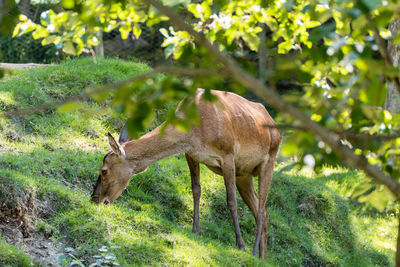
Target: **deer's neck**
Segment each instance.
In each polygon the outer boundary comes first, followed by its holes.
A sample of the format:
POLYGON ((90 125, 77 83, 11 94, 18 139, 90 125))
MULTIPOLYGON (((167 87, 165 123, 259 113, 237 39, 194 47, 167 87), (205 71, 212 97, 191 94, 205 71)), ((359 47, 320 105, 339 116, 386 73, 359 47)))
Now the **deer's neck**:
POLYGON ((190 149, 188 142, 189 138, 188 139, 189 134, 180 132, 171 126, 167 128, 163 134, 160 133, 160 127, 157 128, 141 137, 137 140, 126 143, 125 148, 127 155, 127 159, 134 161, 141 166, 138 168, 146 168, 154 162, 172 155, 180 153, 184 153, 190 149))

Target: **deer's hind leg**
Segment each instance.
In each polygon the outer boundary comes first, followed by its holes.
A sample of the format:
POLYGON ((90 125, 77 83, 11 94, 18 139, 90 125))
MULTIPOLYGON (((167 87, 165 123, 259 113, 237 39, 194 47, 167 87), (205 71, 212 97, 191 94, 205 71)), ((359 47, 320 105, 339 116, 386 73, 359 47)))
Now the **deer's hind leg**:
POLYGON ((237 208, 236 189, 235 191, 236 178, 235 163, 232 155, 227 155, 223 160, 221 167, 226 189, 227 197, 227 205, 231 213, 231 216, 233 221, 236 238, 236 244, 238 248, 244 251, 245 250, 245 246, 240 229, 238 219, 237 208))
POLYGON ((257 223, 257 228, 255 241, 252 253, 255 257, 259 244, 264 247, 263 251, 260 251, 260 257, 265 258, 266 256, 266 242, 268 235, 268 225, 269 213, 266 207, 266 201, 270 190, 271 182, 272 184, 273 169, 276 156, 277 150, 270 151, 269 157, 266 161, 261 164, 259 172, 259 199, 256 225, 257 223))
MULTIPOLYGON (((258 207, 259 203, 258 196, 255 190, 253 182, 253 176, 241 176, 237 177, 236 184, 239 192, 244 202, 245 202, 252 212, 257 224, 258 212, 258 207)), ((266 253, 266 224, 263 229, 259 246, 259 252, 260 258, 265 259, 266 253)), ((265 225, 266 220, 264 220, 265 225)))
POLYGON ((201 192, 200 179, 200 175, 199 162, 196 161, 187 154, 185 154, 186 159, 189 167, 191 178, 192 189, 193 199, 193 213, 194 211, 193 220, 193 227, 192 231, 195 233, 200 235, 201 233, 200 225, 199 220, 199 204, 201 192))

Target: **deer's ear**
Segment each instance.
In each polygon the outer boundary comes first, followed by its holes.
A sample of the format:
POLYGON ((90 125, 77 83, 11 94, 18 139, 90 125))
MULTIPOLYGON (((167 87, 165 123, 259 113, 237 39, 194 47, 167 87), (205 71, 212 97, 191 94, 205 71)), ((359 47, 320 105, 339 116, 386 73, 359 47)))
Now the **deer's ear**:
POLYGON ((124 148, 118 143, 110 133, 108 133, 108 138, 110 146, 114 153, 120 157, 120 158, 124 159, 126 156, 124 148))

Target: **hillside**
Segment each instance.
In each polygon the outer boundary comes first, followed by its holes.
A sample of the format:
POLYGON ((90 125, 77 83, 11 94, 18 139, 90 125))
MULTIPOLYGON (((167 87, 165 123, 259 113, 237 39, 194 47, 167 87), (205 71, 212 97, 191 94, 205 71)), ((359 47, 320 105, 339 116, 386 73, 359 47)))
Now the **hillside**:
MULTIPOLYGON (((116 135, 123 122, 106 105, 90 101, 83 110, 61 113, 53 110, 13 119, 0 118, 0 266, 27 266, 53 263, 60 266, 59 259, 67 265, 75 261, 87 266, 97 260, 117 262, 122 266, 150 265, 161 266, 211 265, 220 266, 393 266, 397 223, 391 210, 380 213, 365 204, 348 199, 358 184, 366 179, 362 173, 350 169, 326 166, 319 174, 306 169, 299 170, 290 162, 277 162, 271 191, 268 201, 270 220, 267 263, 251 256, 250 249, 254 240, 255 225, 253 216, 239 197, 239 220, 247 248, 246 252, 237 251, 232 223, 226 204, 223 179, 202 166, 201 171, 202 195, 200 205, 200 221, 203 235, 198 236, 191 233, 192 213, 192 198, 189 172, 183 155, 176 155, 153 164, 147 171, 134 177, 126 191, 113 205, 108 206, 91 204, 89 197, 108 146, 105 134, 109 131, 116 135)), ((0 108, 2 112, 56 101, 78 93, 86 88, 111 83, 150 70, 143 64, 112 59, 102 60, 96 64, 88 57, 45 68, 28 70, 0 80, 0 108)))

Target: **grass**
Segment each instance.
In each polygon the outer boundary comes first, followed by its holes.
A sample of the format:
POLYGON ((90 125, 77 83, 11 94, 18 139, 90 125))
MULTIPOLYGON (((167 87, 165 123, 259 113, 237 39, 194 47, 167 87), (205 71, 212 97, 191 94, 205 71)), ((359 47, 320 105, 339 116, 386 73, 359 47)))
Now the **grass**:
MULTIPOLYGON (((73 248, 73 255, 88 265, 103 246, 107 246, 107 253, 113 253, 122 266, 164 265, 223 266, 389 266, 393 265, 397 221, 390 210, 380 213, 367 205, 348 199, 352 192, 366 177, 361 173, 350 169, 327 166, 318 174, 306 169, 298 170, 291 162, 276 163, 273 183, 268 202, 270 220, 267 263, 251 256, 250 252, 254 237, 255 225, 252 215, 241 199, 238 200, 239 220, 247 248, 246 253, 236 249, 233 227, 226 205, 225 192, 222 178, 202 167, 201 172, 202 195, 200 204, 202 237, 191 233, 192 213, 192 198, 189 172, 183 156, 178 155, 159 161, 143 173, 133 177, 127 190, 112 206, 94 205, 88 200, 104 155, 108 148, 105 133, 110 131, 115 133, 122 123, 106 106, 93 102, 88 102, 85 110, 102 110, 94 116, 87 117, 84 111, 60 113, 54 111, 39 113, 16 119, 0 119, 0 198, 0 204, 7 200, 10 206, 20 202, 22 191, 32 195, 37 207, 31 222, 35 231, 50 235, 51 239, 73 248), (50 207, 52 211, 40 210, 44 203, 50 207)), ((0 107, 2 111, 9 111, 17 108, 52 102, 80 92, 86 87, 106 84, 148 71, 148 67, 143 64, 112 59, 101 60, 96 66, 91 59, 77 59, 55 66, 18 73, 0 81, 0 107)), ((31 260, 18 249, 0 240, 0 265, 29 266, 31 260)))
POLYGON ((0 265, 4 267, 27 267, 32 265, 30 258, 24 253, 12 245, 6 243, 4 239, 0 236, 0 265))

